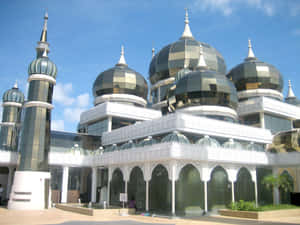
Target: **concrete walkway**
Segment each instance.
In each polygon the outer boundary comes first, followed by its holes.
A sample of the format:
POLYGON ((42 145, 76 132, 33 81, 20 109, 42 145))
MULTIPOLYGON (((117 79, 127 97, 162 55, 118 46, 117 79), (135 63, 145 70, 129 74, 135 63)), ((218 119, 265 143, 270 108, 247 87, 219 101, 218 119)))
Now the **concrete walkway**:
POLYGON ((238 219, 219 216, 208 216, 188 219, 186 218, 173 219, 152 217, 140 216, 136 215, 132 216, 105 216, 99 217, 87 216, 61 210, 54 208, 48 210, 38 211, 26 211, 8 210, 4 208, 0 208, 0 225, 47 225, 57 224, 64 225, 137 225, 160 224, 193 225, 206 225, 219 224, 228 225, 232 224, 237 225, 253 225, 257 224, 270 225, 277 225, 300 224, 300 217, 290 217, 282 218, 279 220, 272 219, 268 221, 261 221, 246 219, 238 219))

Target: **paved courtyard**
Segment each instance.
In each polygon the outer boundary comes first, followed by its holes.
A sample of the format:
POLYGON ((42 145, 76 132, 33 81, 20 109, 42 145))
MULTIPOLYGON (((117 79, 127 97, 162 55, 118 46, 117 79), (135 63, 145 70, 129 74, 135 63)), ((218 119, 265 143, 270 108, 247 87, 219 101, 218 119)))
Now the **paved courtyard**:
POLYGON ((0 208, 0 225, 52 225, 56 224, 63 225, 148 225, 152 224, 171 225, 209 225, 216 224, 231 225, 229 224, 238 225, 240 224, 251 225, 261 224, 266 225, 277 225, 300 224, 300 217, 288 217, 277 220, 273 219, 266 221, 259 221, 247 219, 238 219, 219 216, 208 216, 196 218, 179 218, 173 219, 141 216, 137 215, 131 216, 105 216, 99 217, 87 216, 61 210, 54 208, 48 210, 38 211, 26 211, 8 210, 4 208, 0 208))

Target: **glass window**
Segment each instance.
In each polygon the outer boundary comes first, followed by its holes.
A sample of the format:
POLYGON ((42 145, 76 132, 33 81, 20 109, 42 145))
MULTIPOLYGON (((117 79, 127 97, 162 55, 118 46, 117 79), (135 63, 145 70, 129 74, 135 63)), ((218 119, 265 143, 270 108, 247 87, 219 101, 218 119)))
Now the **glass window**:
POLYGON ((265 126, 266 129, 270 129, 272 133, 273 134, 282 131, 286 131, 291 130, 292 126, 292 121, 284 118, 280 117, 274 115, 264 114, 265 126))
POLYGON ((106 118, 105 120, 101 120, 89 125, 88 126, 88 134, 95 135, 102 135, 102 133, 108 131, 108 121, 106 118))

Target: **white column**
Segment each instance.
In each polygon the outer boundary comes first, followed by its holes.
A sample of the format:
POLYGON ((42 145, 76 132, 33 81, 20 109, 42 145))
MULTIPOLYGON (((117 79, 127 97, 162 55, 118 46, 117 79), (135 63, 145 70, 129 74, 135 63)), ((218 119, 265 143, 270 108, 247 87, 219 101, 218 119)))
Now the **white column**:
POLYGON ((128 189, 128 181, 125 180, 124 184, 125 182, 125 192, 127 195, 128 189))
POLYGON ((175 215, 175 180, 173 176, 172 179, 172 215, 175 215))
POLYGON ((145 208, 148 213, 149 210, 149 180, 146 180, 146 204, 145 208))
POLYGON ((207 191, 207 181, 204 181, 204 210, 206 214, 208 211, 208 206, 207 191))
POLYGON ((91 189, 92 187, 91 194, 91 200, 94 204, 97 200, 96 201, 97 191, 97 167, 93 167, 92 170, 92 185, 91 189))
POLYGON ((67 203, 68 187, 69 171, 69 167, 65 166, 67 167, 63 167, 63 171, 62 184, 61 202, 62 203, 67 203))
POLYGON ((112 118, 110 115, 108 118, 108 132, 111 132, 112 128, 112 118))
POLYGON ((111 179, 110 170, 112 169, 108 168, 108 177, 107 192, 107 206, 111 205, 110 204, 110 183, 111 179))
POLYGON ((13 174, 14 170, 14 167, 8 167, 9 171, 8 178, 7 186, 6 195, 7 199, 11 198, 9 197, 10 195, 12 183, 13 174))
POLYGON ((232 189, 231 187, 232 191, 232 202, 235 202, 235 196, 234 185, 234 181, 232 181, 231 183, 232 189))
POLYGON ((172 177, 171 181, 172 183, 172 215, 175 215, 176 204, 175 206, 176 200, 175 198, 176 196, 175 183, 176 179, 175 181, 176 176, 175 178, 176 174, 176 163, 172 163, 172 175, 171 173, 172 177))
POLYGON ((261 128, 265 128, 264 114, 263 112, 260 112, 260 116, 261 128))
POLYGON ((258 192, 257 187, 257 183, 255 180, 254 184, 255 196, 255 202, 257 208, 258 206, 258 192))

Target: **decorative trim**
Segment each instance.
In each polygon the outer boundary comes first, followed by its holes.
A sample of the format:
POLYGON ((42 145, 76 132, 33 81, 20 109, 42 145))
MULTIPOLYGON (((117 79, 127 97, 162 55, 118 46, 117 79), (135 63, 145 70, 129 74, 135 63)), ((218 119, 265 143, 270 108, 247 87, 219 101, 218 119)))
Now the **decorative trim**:
POLYGON ((207 115, 214 115, 223 116, 227 116, 236 120, 238 120, 238 116, 235 110, 232 109, 228 107, 218 106, 192 106, 190 107, 183 108, 181 109, 177 109, 178 112, 182 112, 191 114, 196 116, 207 115))
POLYGON ((151 120, 162 117, 161 116, 161 112, 156 110, 147 108, 139 107, 128 104, 124 104, 113 102, 106 102, 92 108, 92 109, 86 111, 81 114, 80 119, 80 124, 86 124, 90 123, 106 118, 110 116, 123 118, 127 118, 137 120, 151 120))
POLYGON ((137 104, 144 107, 147 105, 147 101, 144 99, 140 97, 134 95, 128 94, 107 94, 100 96, 96 97, 94 101, 94 105, 96 105, 107 102, 117 102, 132 103, 137 104))
POLYGON ((282 101, 283 99, 283 94, 278 91, 270 89, 253 89, 255 90, 250 90, 240 91, 236 94, 238 94, 238 98, 241 99, 255 97, 272 97, 278 99, 282 101))
POLYGON ((159 87, 166 85, 171 84, 175 81, 175 77, 172 77, 156 82, 155 85, 154 84, 151 88, 151 92, 152 91, 158 88, 159 87))
POLYGON ((21 109, 22 105, 21 103, 13 102, 4 102, 2 105, 2 107, 9 106, 11 106, 20 107, 21 109))
POLYGON ((24 108, 35 107, 39 107, 46 108, 51 110, 55 107, 52 104, 40 101, 28 101, 30 102, 26 102, 24 105, 24 108))
POLYGON ((28 77, 28 82, 29 82, 33 80, 38 80, 47 81, 55 85, 56 84, 56 80, 51 76, 43 74, 33 74, 28 77))
POLYGON ((3 126, 17 126, 16 122, 1 122, 0 125, 3 126))

